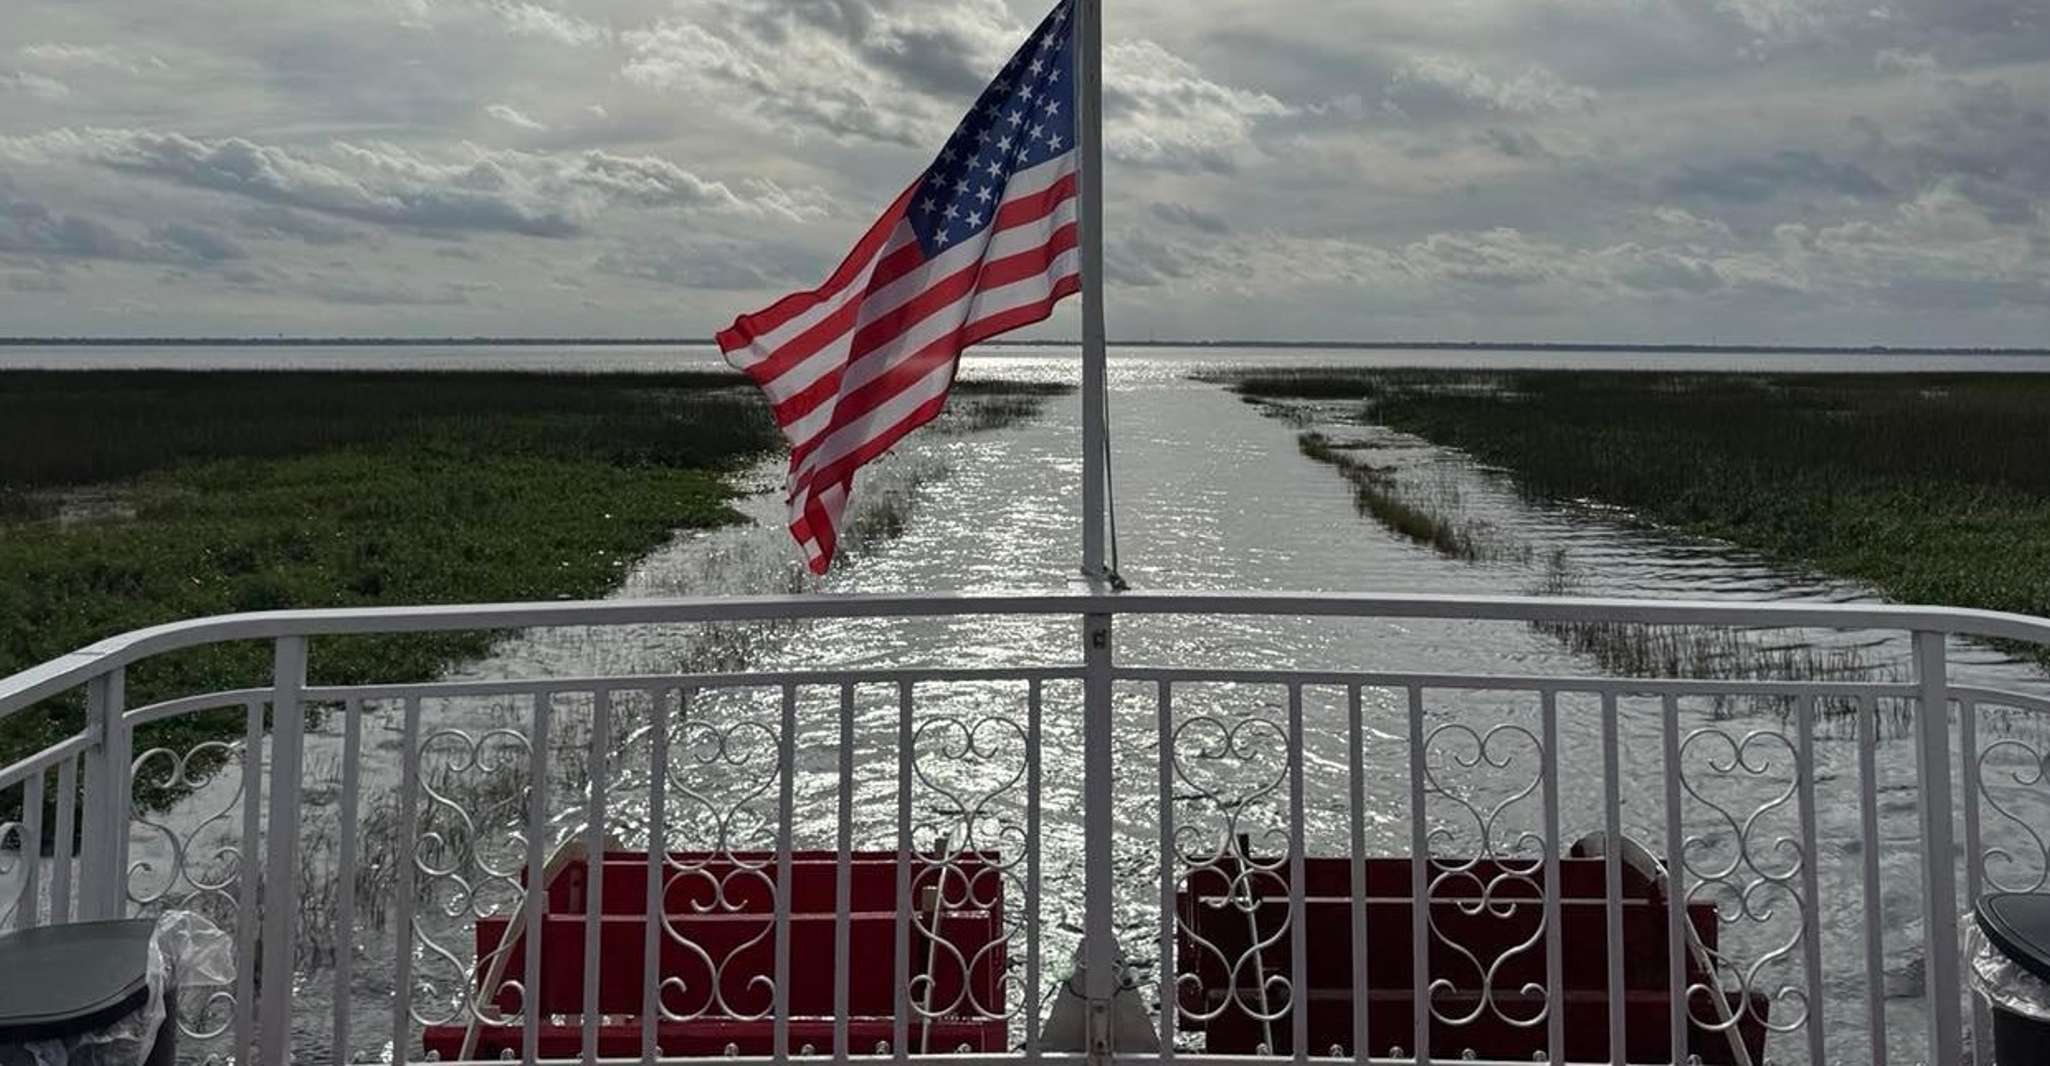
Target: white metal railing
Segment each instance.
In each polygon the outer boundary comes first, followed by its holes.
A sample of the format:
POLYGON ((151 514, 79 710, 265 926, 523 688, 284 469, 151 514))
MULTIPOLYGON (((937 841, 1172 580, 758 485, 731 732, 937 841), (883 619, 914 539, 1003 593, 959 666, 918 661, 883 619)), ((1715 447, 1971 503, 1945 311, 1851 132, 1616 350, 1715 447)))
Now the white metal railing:
POLYGON ((0 719, 52 700, 82 706, 83 730, 0 771, 0 910, 0 929, 182 908, 209 912, 234 931, 241 963, 234 988, 188 991, 179 1026, 192 1061, 416 1060, 457 1038, 488 1057, 654 1060, 672 1053, 907 1058, 972 1046, 959 1061, 1120 1059, 1211 1064, 1245 1055, 1411 1062, 1493 1055, 1566 1061, 1743 1061, 1758 1038, 1773 1061, 1959 1062, 1976 1030, 1957 960, 1957 915, 1985 890, 2040 890, 2050 883, 2050 746, 2012 722, 2050 709, 2028 693, 1951 684, 1947 638, 2050 644, 2050 621, 1984 612, 1907 607, 1407 596, 1094 594, 1036 596, 801 597, 283 612, 197 620, 126 634, 0 681, 0 719), (1112 628, 1156 616, 1680 625, 1893 631, 1913 635, 1912 681, 1719 681, 1344 669, 1250 669, 1118 661, 1112 628), (335 686, 307 678, 307 642, 345 634, 856 620, 883 627, 971 616, 1080 624, 1080 655, 1048 666, 828 668, 335 686), (272 644, 272 683, 133 708, 124 695, 127 669, 181 649, 248 639, 272 644), (138 726, 223 712, 240 717, 234 738, 135 752, 138 726), (1046 1026, 1072 951, 1085 965, 1079 1028, 1046 1026), (1117 1017, 1139 1011, 1161 1037, 1158 1049, 1111 1046, 1117 1017), (182 798, 159 810, 133 801, 137 782, 182 798), (524 887, 568 883, 580 904, 524 887))

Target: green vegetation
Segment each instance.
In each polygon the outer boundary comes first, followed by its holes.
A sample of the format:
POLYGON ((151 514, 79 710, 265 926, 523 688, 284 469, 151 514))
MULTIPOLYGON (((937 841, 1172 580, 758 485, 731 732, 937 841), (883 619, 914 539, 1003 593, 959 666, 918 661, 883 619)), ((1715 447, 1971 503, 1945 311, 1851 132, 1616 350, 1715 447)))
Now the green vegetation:
POLYGON ((1364 399, 1366 419, 1468 452, 1481 462, 1509 469, 1522 491, 1547 500, 1593 499, 1627 508, 1642 520, 1732 542, 1795 563, 1868 582, 1895 599, 2050 615, 2050 378, 2030 375, 1815 375, 1319 370, 1242 376, 1232 383, 1246 395, 1364 399))
MULTIPOLYGON (((598 595, 617 585, 623 568, 677 530, 736 520, 722 472, 777 443, 774 426, 754 394, 726 375, 560 376, 496 374, 143 373, 0 373, 0 562, 0 676, 133 628, 207 614, 286 608, 536 599, 598 595)), ((312 675, 325 683, 427 678, 449 661, 485 651, 491 633, 320 640, 312 646, 312 675)), ((130 704, 261 682, 268 676, 268 649, 243 643, 154 658, 128 672, 130 704)), ((75 697, 0 721, 0 765, 80 728, 75 697)), ((163 743, 182 751, 199 740, 240 731, 236 711, 165 722, 141 731, 136 750, 163 743)))

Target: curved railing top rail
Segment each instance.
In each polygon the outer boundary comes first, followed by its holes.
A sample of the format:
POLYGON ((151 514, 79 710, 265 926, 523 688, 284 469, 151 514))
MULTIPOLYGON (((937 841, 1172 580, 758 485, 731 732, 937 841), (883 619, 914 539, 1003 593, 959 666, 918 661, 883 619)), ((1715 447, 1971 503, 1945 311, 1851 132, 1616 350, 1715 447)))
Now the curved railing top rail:
POLYGON ((0 680, 0 719, 108 671, 163 652, 225 641, 307 636, 593 625, 989 615, 1270 615, 1457 619, 1539 622, 1602 622, 1911 631, 2050 644, 2050 619, 1985 610, 1903 605, 1409 594, 1243 592, 1024 593, 944 593, 730 597, 330 609, 263 612, 197 618, 120 634, 0 680))

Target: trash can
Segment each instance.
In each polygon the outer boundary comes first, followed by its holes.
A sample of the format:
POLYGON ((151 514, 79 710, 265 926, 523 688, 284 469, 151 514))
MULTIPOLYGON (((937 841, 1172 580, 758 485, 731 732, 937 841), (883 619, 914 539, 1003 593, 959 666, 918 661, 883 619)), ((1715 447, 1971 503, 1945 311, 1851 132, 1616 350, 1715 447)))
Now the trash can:
POLYGON ((170 1066, 176 1056, 175 989, 160 955, 153 960, 152 942, 159 922, 148 918, 67 924, 35 928, 0 936, 0 1066, 64 1063, 68 1066, 170 1066))
POLYGON ((2050 893, 1995 893, 1984 896, 1976 909, 1976 922, 1967 930, 1971 948, 1969 968, 1975 991, 1988 1001, 1993 1019, 1993 1062, 1998 1066, 2050 1066, 2050 893))

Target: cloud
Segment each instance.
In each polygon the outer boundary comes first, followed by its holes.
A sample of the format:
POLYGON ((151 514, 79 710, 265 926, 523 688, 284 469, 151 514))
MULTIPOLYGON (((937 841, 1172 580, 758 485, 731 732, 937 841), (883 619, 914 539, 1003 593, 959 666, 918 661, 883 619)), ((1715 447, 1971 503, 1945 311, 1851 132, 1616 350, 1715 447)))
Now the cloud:
POLYGON ((124 236, 103 222, 76 214, 59 214, 40 204, 20 200, 0 200, 0 253, 88 258, 123 259, 142 259, 144 250, 141 244, 124 236))
POLYGON ((518 35, 540 38, 575 47, 594 45, 610 40, 613 32, 606 26, 536 4, 514 0, 498 0, 486 6, 503 21, 508 32, 518 35))
POLYGON ((39 203, 18 199, 0 199, 0 253, 38 257, 139 262, 176 262, 204 265, 247 257, 247 251, 226 236, 190 223, 167 223, 153 228, 146 239, 128 235, 109 223, 82 214, 55 211, 39 203))
POLYGON ((0 93, 19 93, 47 101, 60 100, 71 95, 71 89, 64 83, 52 78, 30 72, 17 71, 9 73, 0 73, 0 93))
POLYGON ((168 66, 161 58, 128 48, 109 45, 87 45, 59 42, 46 42, 22 46, 17 50, 22 61, 48 69, 62 67, 107 69, 139 74, 147 69, 163 70, 168 66))
POLYGON ((1527 131, 1489 127, 1475 135, 1476 142, 1504 156, 1521 159, 1548 159, 1556 157, 1537 136, 1527 131))
POLYGON ((1927 52, 1918 52, 1895 47, 1880 49, 1874 56, 1874 68, 1882 72, 1897 74, 1931 74, 1939 68, 1935 57, 1927 52))
POLYGON ((1178 170, 1229 172, 1237 168, 1241 152, 1261 120, 1289 115, 1295 110, 1269 94, 1236 88, 1209 79, 1192 63, 1149 39, 1111 43, 1105 54, 1105 148, 1112 158, 1132 164, 1178 170))
POLYGON ((280 206, 260 206, 244 212, 238 218, 248 232, 270 239, 292 238, 314 246, 333 246, 361 239, 363 234, 347 226, 313 215, 304 214, 280 206))
POLYGON ((1229 233, 1230 227, 1227 221, 1220 216, 1181 204, 1163 201, 1154 203, 1151 208, 1152 213, 1163 221, 1192 228, 1207 233, 1218 235, 1229 233))
POLYGON ((1568 83, 1549 70, 1533 62, 1512 77, 1498 76, 1467 60, 1452 56, 1417 56, 1397 68, 1387 89, 1386 101, 1401 114, 1420 119, 1442 118, 1476 110, 1518 115, 1588 110, 1599 97, 1594 89, 1568 83))
POLYGON ((336 142, 322 153, 258 144, 238 137, 215 141, 143 130, 65 129, 28 137, 0 138, 0 155, 28 162, 80 159, 120 171, 365 222, 430 230, 503 232, 556 239, 575 235, 605 209, 620 204, 649 209, 701 210, 794 216, 797 212, 780 197, 745 197, 659 157, 617 155, 597 150, 559 155, 488 149, 466 143, 456 152, 429 157, 392 144, 336 142))
POLYGON ((1786 149, 1765 157, 1708 165, 1687 164, 1679 175, 1666 179, 1661 186, 1667 194, 1737 203, 1760 203, 1787 193, 1820 193, 1856 199, 1869 199, 1887 196, 1890 190, 1866 170, 1850 162, 1830 162, 1811 150, 1786 149))
POLYGON ((772 131, 798 140, 817 132, 841 138, 916 145, 941 131, 939 113, 924 96, 906 96, 895 79, 863 60, 855 46, 822 30, 787 27, 779 39, 765 39, 749 20, 700 23, 683 19, 665 19, 648 28, 627 32, 622 39, 631 54, 621 73, 629 83, 700 99, 718 100, 772 131))
POLYGON ((176 248, 197 260, 205 262, 218 262, 248 258, 248 252, 232 239, 210 230, 183 223, 170 223, 155 228, 152 232, 156 239, 168 246, 176 248))
POLYGON ((500 121, 519 128, 532 131, 543 131, 547 129, 546 125, 505 104, 492 104, 485 108, 486 114, 500 121))

